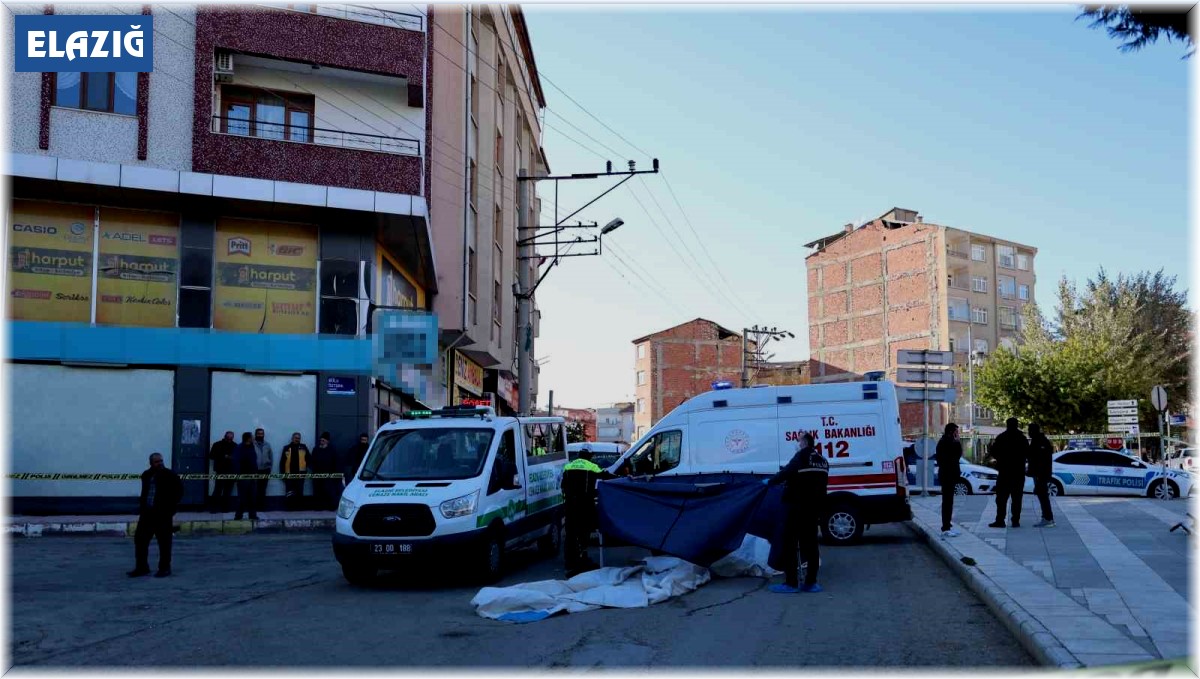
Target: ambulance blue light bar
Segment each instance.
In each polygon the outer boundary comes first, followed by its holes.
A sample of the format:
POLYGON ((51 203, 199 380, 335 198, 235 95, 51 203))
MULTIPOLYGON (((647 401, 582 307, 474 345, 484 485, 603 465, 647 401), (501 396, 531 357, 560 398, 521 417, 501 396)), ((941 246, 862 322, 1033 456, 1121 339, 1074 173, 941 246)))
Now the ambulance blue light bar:
POLYGON ((711 384, 712 390, 726 390, 734 388, 730 381, 716 381, 711 384))

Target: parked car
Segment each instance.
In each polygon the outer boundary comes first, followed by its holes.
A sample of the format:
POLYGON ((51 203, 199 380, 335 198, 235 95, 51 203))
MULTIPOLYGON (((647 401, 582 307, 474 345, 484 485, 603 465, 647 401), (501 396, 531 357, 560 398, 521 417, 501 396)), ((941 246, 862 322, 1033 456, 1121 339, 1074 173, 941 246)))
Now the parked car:
POLYGON ((601 468, 607 468, 617 461, 628 448, 628 444, 607 442, 582 442, 567 444, 567 453, 569 461, 577 458, 579 452, 585 449, 591 450, 593 455, 592 461, 601 468))
POLYGON ((1193 473, 1200 469, 1196 462, 1196 449, 1192 448, 1177 449, 1171 457, 1167 461, 1168 468, 1176 469, 1193 473))
MULTIPOLYGON (((1171 469, 1164 473, 1161 466, 1149 464, 1135 457, 1115 451, 1095 449, 1071 449, 1054 454, 1052 458, 1052 475, 1048 487, 1049 495, 1099 495, 1108 496, 1125 495, 1155 497, 1160 499, 1186 497, 1192 493, 1192 480, 1188 473, 1171 469)), ((1026 477, 1025 492, 1034 493, 1033 478, 1026 477)))
MULTIPOLYGON (((960 461, 960 477, 954 488, 955 495, 989 494, 994 493, 998 472, 990 467, 960 461)), ((929 481, 930 485, 930 494, 940 494, 941 487, 940 482, 939 468, 935 458, 930 458, 932 477, 929 481)), ((918 488, 921 475, 920 466, 922 462, 918 459, 917 463, 909 466, 907 475, 910 488, 918 488)))

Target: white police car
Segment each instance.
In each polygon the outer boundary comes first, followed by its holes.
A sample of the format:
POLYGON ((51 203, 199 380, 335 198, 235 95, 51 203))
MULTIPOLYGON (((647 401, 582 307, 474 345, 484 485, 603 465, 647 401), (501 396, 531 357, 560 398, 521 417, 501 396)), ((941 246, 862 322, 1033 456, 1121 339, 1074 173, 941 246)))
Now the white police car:
MULTIPOLYGON (((994 469, 960 460, 960 477, 954 487, 954 495, 959 496, 994 493, 998 472, 994 469)), ((931 494, 939 494, 941 486, 939 467, 935 459, 930 459, 931 465, 932 477, 929 481, 931 494)), ((920 482, 920 469, 921 461, 917 460, 916 464, 909 466, 907 474, 910 487, 918 486, 920 482)))
MULTIPOLYGON (((1169 469, 1164 473, 1161 465, 1151 465, 1136 458, 1116 451, 1099 449, 1073 449, 1055 453, 1052 458, 1052 475, 1048 489, 1050 495, 1093 495, 1110 496, 1125 495, 1154 497, 1160 499, 1190 496, 1193 481, 1187 473, 1169 469)), ((1027 476, 1024 489, 1026 493, 1034 493, 1034 480, 1027 476)))

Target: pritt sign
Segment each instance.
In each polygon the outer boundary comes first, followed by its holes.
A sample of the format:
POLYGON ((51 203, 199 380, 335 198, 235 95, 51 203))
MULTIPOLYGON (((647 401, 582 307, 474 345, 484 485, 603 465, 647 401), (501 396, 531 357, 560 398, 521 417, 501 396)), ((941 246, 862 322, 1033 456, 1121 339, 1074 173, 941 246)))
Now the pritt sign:
POLYGON ((20 72, 153 72, 153 17, 148 15, 45 15, 15 15, 15 71, 20 72))

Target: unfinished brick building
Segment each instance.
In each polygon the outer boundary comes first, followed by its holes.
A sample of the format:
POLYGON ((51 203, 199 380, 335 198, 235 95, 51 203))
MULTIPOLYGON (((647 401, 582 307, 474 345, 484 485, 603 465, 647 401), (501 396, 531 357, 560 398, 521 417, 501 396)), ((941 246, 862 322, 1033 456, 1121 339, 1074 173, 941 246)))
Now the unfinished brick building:
POLYGON ((742 353, 742 336, 708 320, 698 318, 689 322, 634 340, 636 393, 635 416, 635 439, 640 437, 657 421, 687 399, 710 390, 715 381, 729 381, 736 385, 740 384, 742 353))
MULTIPOLYGON (((972 419, 968 404, 966 368, 971 356, 986 355, 997 346, 1014 346, 1020 330, 1022 307, 1033 299, 1035 248, 927 222, 915 211, 897 208, 856 229, 852 223, 839 232, 805 245, 817 250, 806 258, 812 383, 860 380, 868 371, 885 371, 887 379, 895 380, 898 349, 954 350, 959 375, 958 402, 953 411, 947 406, 932 407, 932 426, 936 431, 950 418, 965 425, 972 419)), ((901 407, 902 427, 910 435, 920 431, 921 405, 906 405, 901 407)), ((973 418, 977 426, 993 426, 992 413, 976 407, 973 418)))

